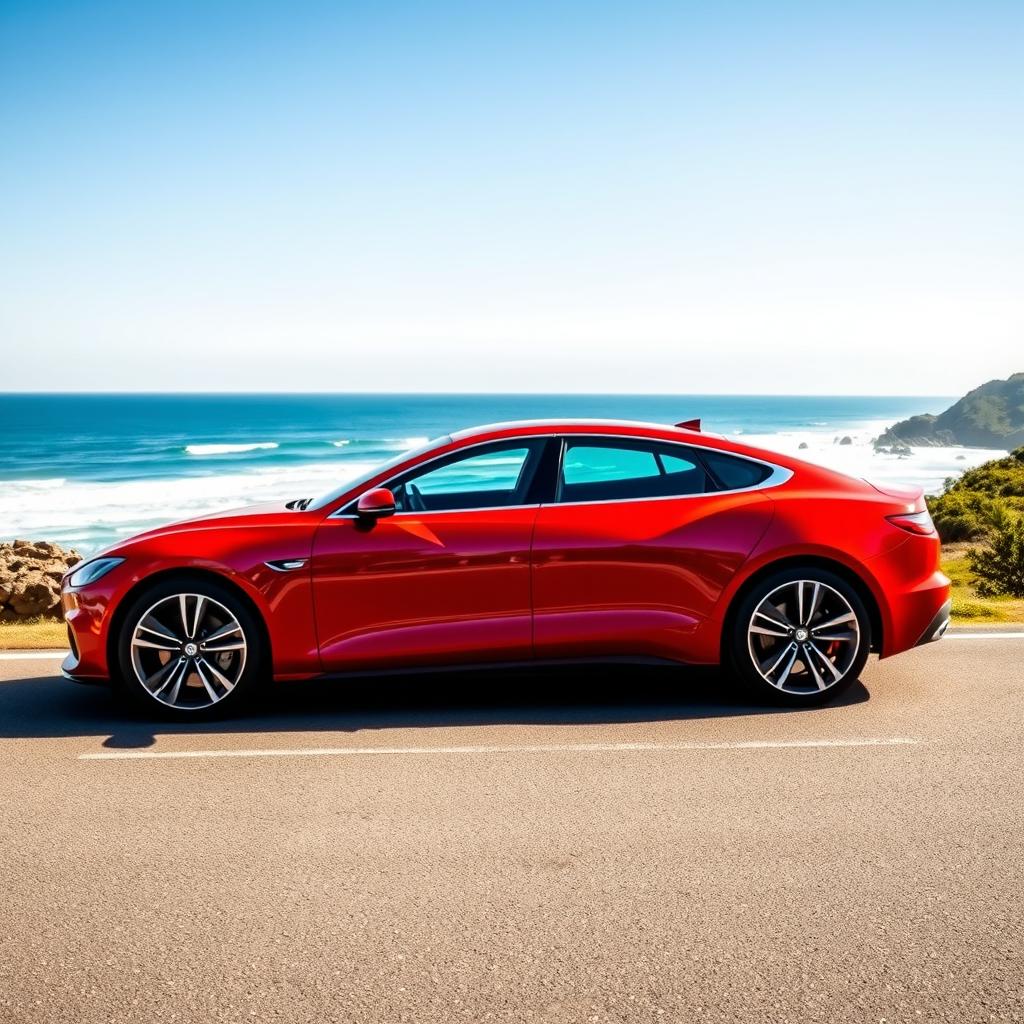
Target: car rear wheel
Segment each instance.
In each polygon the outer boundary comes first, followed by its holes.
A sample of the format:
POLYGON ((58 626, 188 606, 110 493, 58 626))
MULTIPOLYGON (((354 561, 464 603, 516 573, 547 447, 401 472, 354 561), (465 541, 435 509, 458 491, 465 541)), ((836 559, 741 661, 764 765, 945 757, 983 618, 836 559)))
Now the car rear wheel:
POLYGON ((217 716, 239 708, 261 674, 264 657, 262 634, 257 620, 245 602, 230 589, 213 580, 169 579, 143 591, 134 601, 123 618, 118 644, 119 686, 123 694, 144 711, 178 719, 194 719, 217 716))
POLYGON ((820 568, 784 570, 758 582, 742 599, 733 618, 729 650, 731 666, 747 688, 762 699, 793 706, 813 705, 831 700, 854 683, 865 665, 871 643, 869 615, 857 591, 841 577, 820 568))

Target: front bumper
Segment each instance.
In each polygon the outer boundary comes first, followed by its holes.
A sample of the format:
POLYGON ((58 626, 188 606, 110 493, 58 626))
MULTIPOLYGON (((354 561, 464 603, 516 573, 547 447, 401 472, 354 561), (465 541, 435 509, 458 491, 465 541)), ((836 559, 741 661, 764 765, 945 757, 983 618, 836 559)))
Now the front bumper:
POLYGON ((112 609, 121 572, 120 566, 85 588, 71 588, 65 580, 62 590, 62 612, 67 627, 70 652, 60 668, 65 676, 79 682, 107 682, 110 674, 107 656, 107 641, 112 609))
POLYGON ((85 685, 102 686, 109 685, 109 679, 98 677, 86 677, 76 675, 65 667, 70 659, 66 659, 61 668, 61 673, 64 678, 75 683, 85 685))
POLYGON ((68 623, 69 652, 61 664, 61 673, 67 679, 77 683, 103 685, 109 682, 107 674, 89 673, 87 666, 83 665, 75 630, 68 623))

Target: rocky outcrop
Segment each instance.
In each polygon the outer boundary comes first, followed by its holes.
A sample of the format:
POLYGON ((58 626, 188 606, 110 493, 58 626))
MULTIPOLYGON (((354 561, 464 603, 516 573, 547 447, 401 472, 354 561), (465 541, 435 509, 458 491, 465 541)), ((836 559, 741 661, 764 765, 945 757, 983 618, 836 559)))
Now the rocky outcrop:
POLYGON ((60 582, 67 570, 81 559, 77 552, 52 543, 17 540, 13 542, 0 543, 0 621, 9 621, 38 616, 60 617, 60 582))
POLYGON ((893 450, 899 447, 952 447, 965 442, 958 441, 952 430, 937 426, 938 417, 932 414, 919 414, 898 423, 891 427, 874 441, 875 450, 885 451, 887 446, 893 450))
POLYGON ((926 446, 968 446, 1011 450, 1024 444, 1024 373, 1015 373, 1005 380, 993 380, 973 390, 940 414, 920 414, 895 424, 874 441, 877 449, 897 445, 926 446))

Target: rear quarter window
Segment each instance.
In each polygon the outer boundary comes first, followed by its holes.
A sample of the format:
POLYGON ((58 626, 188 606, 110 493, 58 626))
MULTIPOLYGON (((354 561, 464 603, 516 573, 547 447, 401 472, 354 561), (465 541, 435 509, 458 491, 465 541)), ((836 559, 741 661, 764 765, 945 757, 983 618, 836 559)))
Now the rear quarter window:
POLYGON ((771 467, 762 463, 747 460, 704 448, 701 453, 706 464, 721 489, 726 490, 742 489, 756 486, 766 480, 772 471, 771 467))
POLYGON ((566 445, 562 463, 559 500, 563 502, 589 502, 684 496, 705 493, 710 490, 707 473, 698 455, 681 446, 655 441, 623 439, 570 439, 566 445))

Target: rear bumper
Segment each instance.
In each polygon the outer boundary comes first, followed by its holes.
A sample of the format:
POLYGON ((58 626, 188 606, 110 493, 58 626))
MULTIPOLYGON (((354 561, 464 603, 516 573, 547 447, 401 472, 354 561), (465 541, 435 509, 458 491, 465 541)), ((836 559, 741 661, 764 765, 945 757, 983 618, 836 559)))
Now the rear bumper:
POLYGON ((952 602, 949 598, 936 613, 917 641, 916 646, 939 640, 945 633, 950 623, 952 602))
POLYGON ((913 580, 892 580, 884 590, 888 606, 889 623, 883 634, 882 657, 887 657, 940 638, 949 619, 951 605, 950 582, 938 569, 921 579, 913 580))

